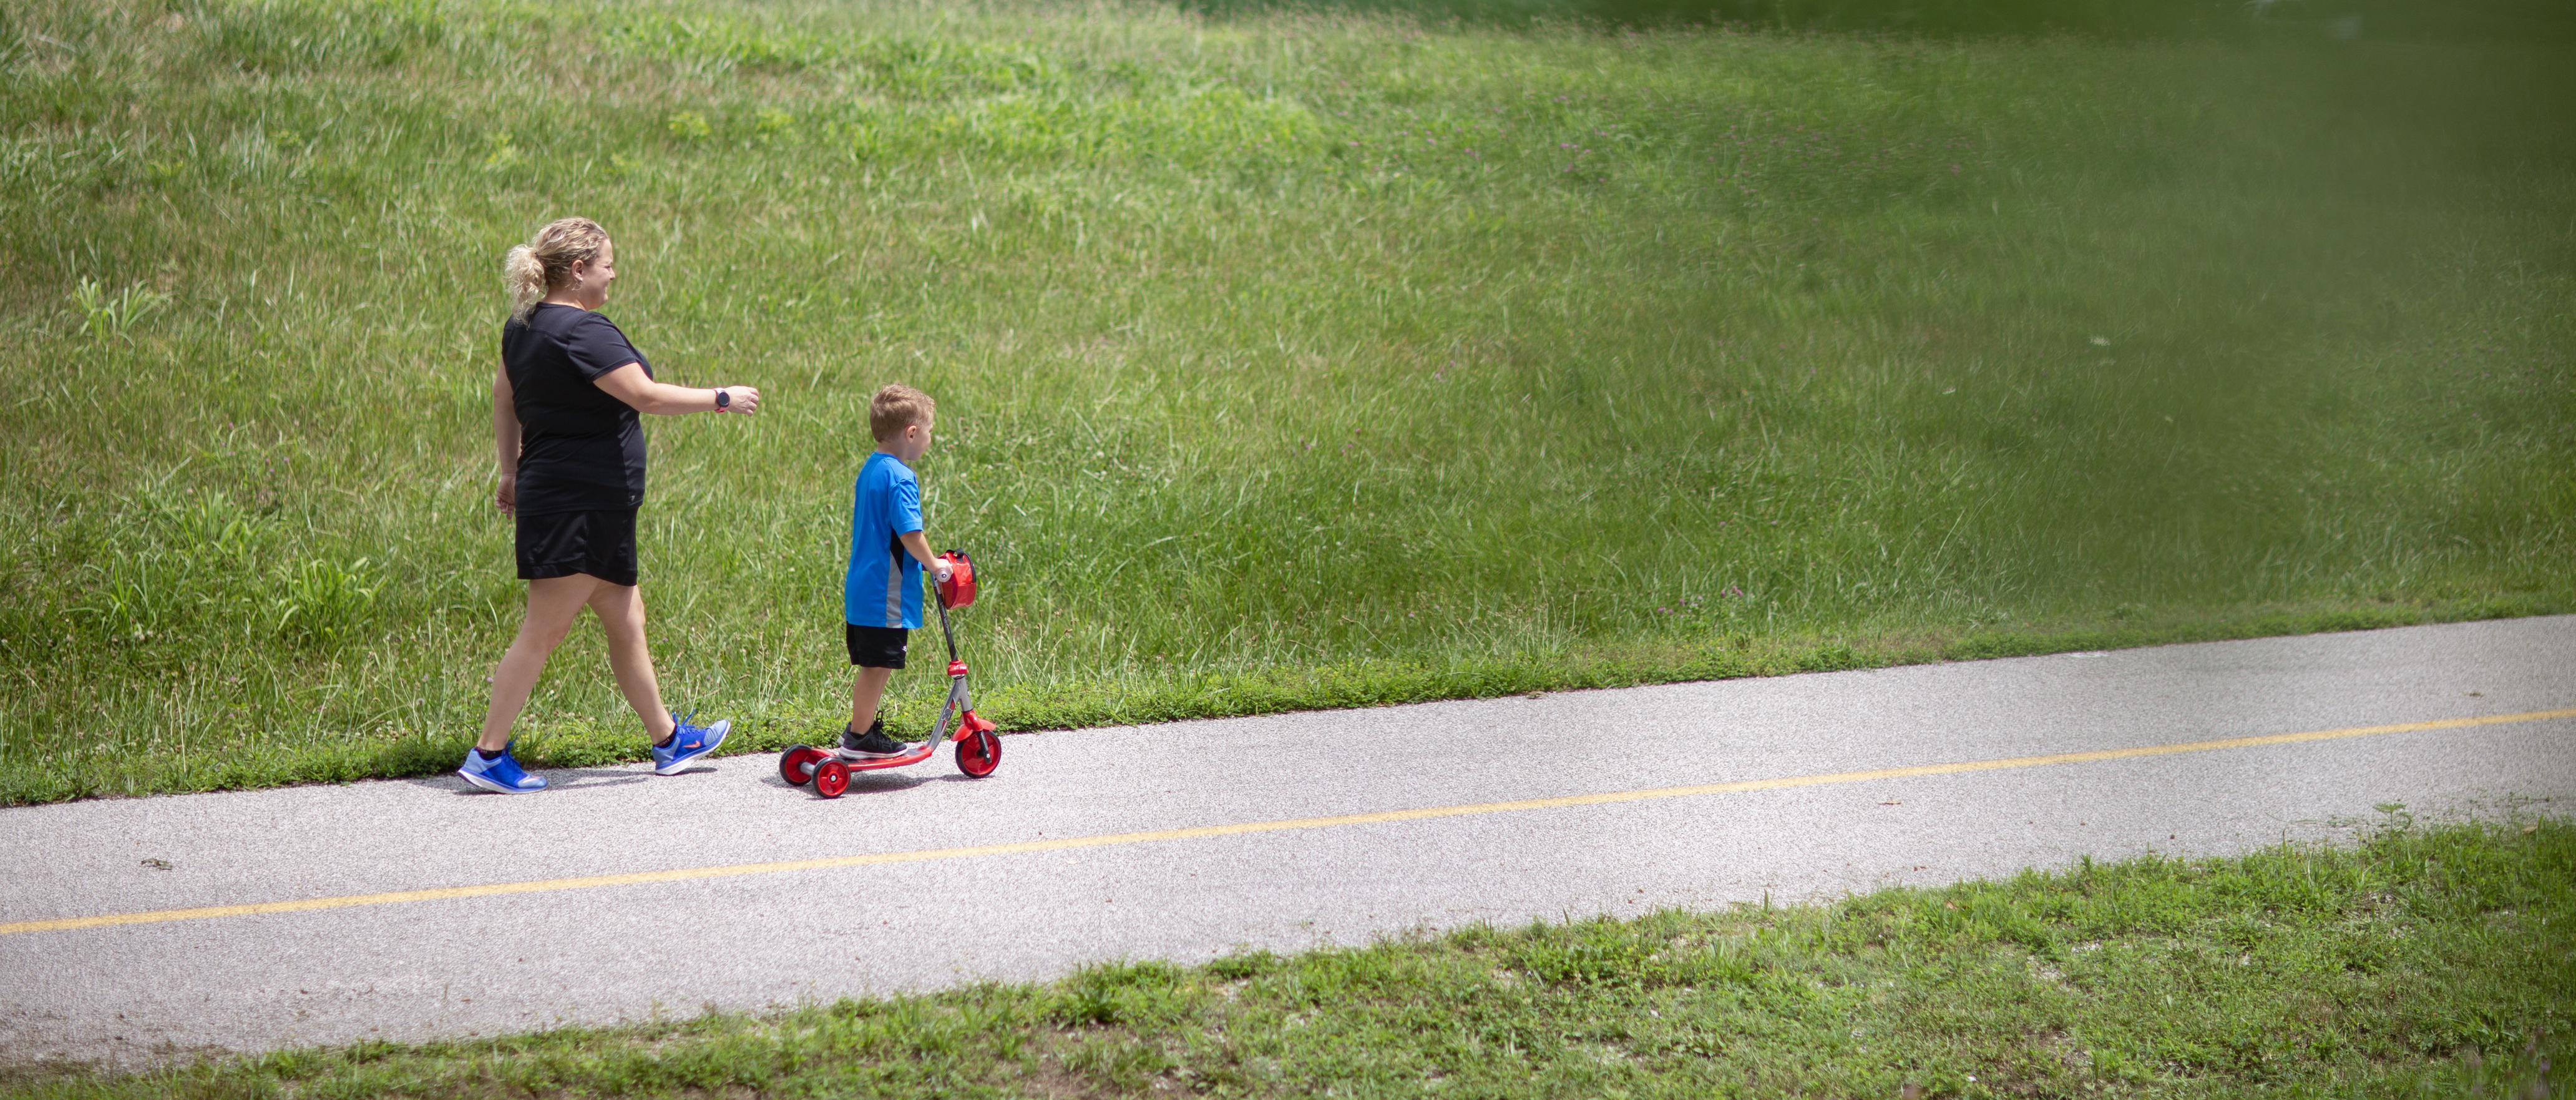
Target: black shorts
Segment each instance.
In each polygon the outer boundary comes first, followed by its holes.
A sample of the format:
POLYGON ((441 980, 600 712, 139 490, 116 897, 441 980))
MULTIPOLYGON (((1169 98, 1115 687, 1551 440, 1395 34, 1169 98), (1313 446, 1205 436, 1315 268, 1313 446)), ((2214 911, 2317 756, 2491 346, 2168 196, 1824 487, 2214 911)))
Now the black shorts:
POLYGON ((855 666, 894 669, 904 669, 909 633, 908 629, 865 626, 845 623, 845 640, 851 664, 855 666))
POLYGON ((632 586, 637 583, 636 509, 554 512, 516 517, 516 557, 519 577, 525 581, 584 574, 619 585, 632 586))

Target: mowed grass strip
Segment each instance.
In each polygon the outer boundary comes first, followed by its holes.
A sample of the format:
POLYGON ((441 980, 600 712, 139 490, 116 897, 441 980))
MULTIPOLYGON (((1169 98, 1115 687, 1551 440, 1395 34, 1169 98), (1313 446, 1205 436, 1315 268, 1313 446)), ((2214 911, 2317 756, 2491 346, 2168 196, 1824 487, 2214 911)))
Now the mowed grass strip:
POLYGON ((1147 961, 1087 967, 1054 984, 982 984, 934 994, 842 1001, 769 1016, 709 1013, 687 1020, 413 1045, 378 1043, 208 1060, 122 1076, 68 1066, 8 1068, 0 1081, 31 1097, 197 1096, 856 1095, 895 1096, 1898 1096, 1908 1083, 1935 1097, 2131 1095, 2564 1096, 2576 1040, 2576 826, 2552 818, 2419 827, 2398 810, 2351 846, 2283 845, 2228 859, 2142 858, 1939 888, 1892 888, 1822 906, 1745 905, 1714 913, 1667 911, 1421 936, 1291 955, 1239 954, 1194 967, 1147 961))
MULTIPOLYGON (((2558 611, 2575 607, 2576 417, 2568 227, 2576 222, 2576 68, 2565 45, 1891 38, 1422 25, 1402 18, 1189 14, 1158 7, 506 3, 502 0, 35 0, 0 32, 0 802, 427 773, 454 766, 521 605, 492 491, 488 415, 503 250, 550 217, 587 213, 617 235, 623 276, 610 310, 670 380, 762 386, 763 416, 656 423, 643 562, 666 696, 764 749, 836 729, 846 673, 834 639, 849 480, 866 449, 865 394, 898 379, 940 396, 942 440, 923 468, 934 539, 973 550, 990 584, 962 626, 987 713, 1013 728, 1057 727, 2558 611)), ((577 631, 528 711, 522 757, 560 767, 642 754, 593 632, 577 631)), ((900 684, 898 725, 919 725, 939 685, 900 684)))

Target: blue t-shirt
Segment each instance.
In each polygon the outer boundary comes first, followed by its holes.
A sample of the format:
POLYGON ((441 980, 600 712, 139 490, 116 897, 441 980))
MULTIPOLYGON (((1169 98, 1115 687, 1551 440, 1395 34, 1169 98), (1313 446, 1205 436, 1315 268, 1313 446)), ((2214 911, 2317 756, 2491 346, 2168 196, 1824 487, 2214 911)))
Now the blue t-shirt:
POLYGON ((852 540, 845 585, 845 621, 853 625, 907 629, 922 627, 922 568, 901 545, 899 535, 924 529, 916 476, 900 459, 883 452, 872 453, 856 479, 852 515, 852 540))

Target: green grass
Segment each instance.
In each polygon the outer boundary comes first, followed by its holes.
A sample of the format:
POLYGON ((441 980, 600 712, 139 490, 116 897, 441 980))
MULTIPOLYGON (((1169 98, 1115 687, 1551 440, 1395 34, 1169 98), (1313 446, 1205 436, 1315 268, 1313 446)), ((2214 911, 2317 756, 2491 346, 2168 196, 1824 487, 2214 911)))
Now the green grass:
POLYGON ((0 1079, 29 1097, 676 1096, 1898 1096, 1911 1083, 1928 1096, 2570 1096, 2576 1045, 2576 825, 2550 820, 2423 827, 2397 818, 2369 831, 2358 846, 2280 846, 2229 859, 2144 858, 1935 889, 1889 889, 1823 906, 1764 906, 1466 930, 1293 955, 1234 955, 1194 968, 1145 961, 1095 966, 1046 985, 982 984, 934 994, 833 1002, 773 1015, 708 1014, 641 1025, 436 1043, 291 1050, 120 1076, 21 1066, 0 1079))
POLYGON ((2258 8, 2233 0, 1698 0, 1304 0, 1292 5, 1270 0, 1182 0, 1188 9, 1229 14, 1295 6, 1328 10, 1403 11, 1431 21, 1462 20, 1509 27, 1580 20, 1613 27, 1665 27, 1694 24, 1728 25, 1776 31, 1877 31, 1938 36, 2083 34, 2120 38, 2176 36, 2299 39, 2370 36, 2374 40, 2524 41, 2576 39, 2576 12, 2550 0, 2270 0, 2258 8))
MULTIPOLYGON (((833 622, 866 394, 901 379, 941 398, 941 442, 923 468, 933 541, 972 549, 989 582, 963 637, 993 717, 1024 729, 2576 609, 2575 49, 2542 43, 1903 38, 1419 24, 1395 17, 1185 14, 1161 7, 506 3, 499 0, 10 0, 0 15, 0 803, 439 771, 461 752, 519 611, 487 439, 502 251, 552 216, 596 216, 622 245, 614 316, 670 380, 762 386, 762 416, 656 422, 643 563, 665 691, 679 706, 741 719, 751 749, 836 729, 847 685, 833 622)), ((523 723, 532 763, 642 754, 587 627, 556 658, 523 723)), ((899 683, 901 721, 919 723, 939 684, 899 683)))

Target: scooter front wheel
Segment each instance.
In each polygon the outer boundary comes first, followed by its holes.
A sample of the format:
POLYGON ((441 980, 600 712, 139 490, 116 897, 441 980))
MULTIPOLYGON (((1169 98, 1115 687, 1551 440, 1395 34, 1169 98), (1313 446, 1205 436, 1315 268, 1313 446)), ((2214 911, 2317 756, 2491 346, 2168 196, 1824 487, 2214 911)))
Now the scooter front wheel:
POLYGON ((816 794, 827 799, 838 799, 848 788, 852 777, 848 764, 836 758, 821 761, 813 771, 813 789, 816 794))
POLYGON ((960 771, 969 777, 982 778, 991 775, 997 768, 1001 749, 997 735, 990 731, 978 731, 956 742, 955 761, 960 771))
POLYGON ((782 780, 793 786, 801 786, 811 781, 819 761, 830 754, 803 744, 790 745, 783 753, 778 764, 782 780))

